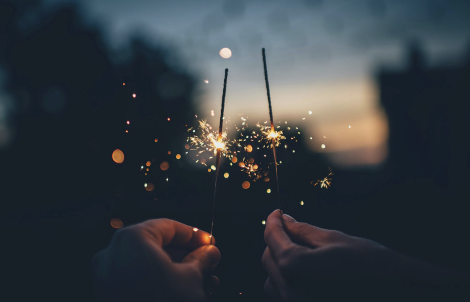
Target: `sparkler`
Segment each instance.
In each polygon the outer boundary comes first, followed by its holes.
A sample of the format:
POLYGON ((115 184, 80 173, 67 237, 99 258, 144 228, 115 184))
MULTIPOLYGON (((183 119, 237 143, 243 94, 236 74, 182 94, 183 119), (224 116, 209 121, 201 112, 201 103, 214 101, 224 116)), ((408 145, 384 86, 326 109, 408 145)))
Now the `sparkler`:
POLYGON ((210 243, 212 246, 213 231, 215 211, 216 196, 217 188, 217 184, 220 167, 220 160, 222 151, 225 147, 222 141, 223 126, 224 116, 225 101, 228 70, 226 67, 225 71, 224 84, 223 89, 221 109, 219 125, 219 130, 218 134, 217 141, 213 141, 214 146, 216 149, 216 168, 214 189, 212 215, 211 232, 210 239, 211 237, 210 243))
POLYGON ((280 141, 276 141, 277 137, 281 134, 275 131, 274 124, 271 99, 270 92, 268 76, 266 60, 265 48, 262 48, 262 53, 264 68, 264 73, 268 100, 271 129, 269 135, 272 141, 272 145, 274 161, 275 171, 276 177, 277 193, 278 197, 279 207, 282 213, 281 206, 281 201, 279 183, 277 162, 276 153, 276 144, 280 141))

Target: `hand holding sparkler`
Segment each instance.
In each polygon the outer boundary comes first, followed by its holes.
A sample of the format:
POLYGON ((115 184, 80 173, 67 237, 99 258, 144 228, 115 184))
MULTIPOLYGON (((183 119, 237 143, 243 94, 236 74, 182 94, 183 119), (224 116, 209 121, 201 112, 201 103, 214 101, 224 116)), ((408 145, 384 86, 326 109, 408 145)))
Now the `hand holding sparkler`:
POLYGON ((212 239, 208 233, 169 219, 155 219, 118 230, 113 237, 108 247, 96 254, 93 260, 93 268, 97 301, 206 301, 210 293, 218 287, 219 279, 212 274, 220 260, 220 253, 216 246, 208 245, 212 239))

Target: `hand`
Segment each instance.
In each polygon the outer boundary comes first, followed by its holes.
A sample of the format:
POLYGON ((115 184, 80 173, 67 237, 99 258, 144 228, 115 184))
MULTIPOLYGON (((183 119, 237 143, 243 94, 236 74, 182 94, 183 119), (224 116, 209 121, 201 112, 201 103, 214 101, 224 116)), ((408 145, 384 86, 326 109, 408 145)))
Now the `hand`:
POLYGON ((155 219, 118 230, 114 235, 108 247, 95 255, 92 260, 96 294, 98 301, 195 301, 206 301, 210 292, 214 291, 219 285, 219 279, 212 274, 220 260, 220 252, 214 245, 210 245, 210 238, 208 233, 199 230, 195 231, 190 226, 168 219, 155 219))
POLYGON ((268 274, 264 289, 266 293, 277 301, 327 300, 340 298, 340 294, 351 299, 352 291, 360 291, 366 287, 368 292, 377 287, 371 284, 371 281, 379 281, 388 278, 389 266, 393 265, 394 253, 383 246, 370 240, 349 236, 341 232, 323 229, 304 223, 299 223, 289 216, 276 210, 267 219, 265 234, 265 240, 267 247, 262 258, 263 265, 268 274))

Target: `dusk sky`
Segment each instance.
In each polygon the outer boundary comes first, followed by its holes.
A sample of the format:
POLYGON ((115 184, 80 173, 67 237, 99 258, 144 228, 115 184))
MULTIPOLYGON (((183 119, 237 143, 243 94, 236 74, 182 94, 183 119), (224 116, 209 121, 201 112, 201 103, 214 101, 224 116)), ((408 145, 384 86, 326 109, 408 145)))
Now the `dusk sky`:
MULTIPOLYGON (((234 122, 239 120, 240 115, 248 116, 252 122, 263 122, 269 118, 261 55, 261 47, 266 49, 275 121, 288 121, 288 125, 301 127, 305 139, 309 141, 312 150, 328 153, 335 163, 344 166, 379 164, 385 157, 388 134, 387 119, 380 106, 373 74, 380 67, 402 68, 406 60, 406 41, 419 38, 427 55, 428 66, 460 64, 470 52, 470 5, 468 1, 448 0, 383 1, 379 0, 309 0, 274 1, 260 0, 247 1, 185 0, 166 1, 80 0, 91 21, 102 25, 110 42, 116 46, 126 43, 129 37, 137 32, 155 43, 173 47, 188 66, 200 79, 200 93, 197 100, 200 116, 211 119, 210 110, 219 111, 224 69, 229 67, 226 114, 234 122), (218 52, 225 47, 231 48, 233 55, 228 59, 223 59, 218 52)), ((58 0, 48 2, 64 2, 58 0)))

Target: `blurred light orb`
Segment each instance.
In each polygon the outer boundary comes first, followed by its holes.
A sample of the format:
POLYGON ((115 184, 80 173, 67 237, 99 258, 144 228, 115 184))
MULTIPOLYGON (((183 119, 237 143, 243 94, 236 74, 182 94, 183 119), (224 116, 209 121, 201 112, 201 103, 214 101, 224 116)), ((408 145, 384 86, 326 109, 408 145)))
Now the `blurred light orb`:
POLYGON ((198 228, 193 228, 193 231, 196 232, 198 231, 198 228))
POLYGON ((300 205, 304 205, 304 201, 300 201, 300 205))
POLYGON ((232 163, 236 163, 238 161, 237 157, 233 156, 235 157, 232 157, 232 163))
POLYGON ((270 180, 270 178, 269 177, 265 177, 264 180, 265 182, 269 182, 270 180))
POLYGON ((214 110, 211 110, 211 116, 214 116, 215 115, 214 110))
POLYGON ((158 138, 154 138, 156 139, 153 141, 158 142, 158 138))
POLYGON ((242 184, 242 188, 245 189, 246 189, 250 188, 250 184, 251 185, 249 181, 244 181, 242 184))
POLYGON ((224 173, 224 178, 229 178, 229 173, 224 173))
POLYGON ((147 167, 151 165, 151 161, 147 161, 146 164, 147 167))
POLYGON ((126 130, 126 133, 128 133, 128 130, 126 130))
POLYGON ((322 144, 321 147, 323 149, 327 148, 326 147, 325 144, 322 144))
POLYGON ((171 155, 171 151, 168 151, 168 155, 171 155))
POLYGON ((125 86, 127 84, 124 83, 121 85, 125 86))
POLYGON ((249 153, 250 153, 254 150, 253 149, 252 145, 247 145, 246 147, 246 151, 249 153))
POLYGON ((167 119, 167 121, 170 121, 171 120, 169 116, 167 119))
POLYGON ((219 54, 222 58, 227 59, 231 57, 232 55, 232 51, 228 48, 222 48, 219 52, 219 54))
POLYGON ((211 165, 211 169, 215 171, 216 169, 215 165, 211 165))
POLYGON ((154 190, 154 184, 152 183, 147 183, 147 187, 146 185, 145 189, 150 192, 154 190))
POLYGON ((313 112, 312 111, 308 111, 308 114, 311 115, 312 115, 313 112))
POLYGON ((271 189, 267 189, 267 192, 268 194, 271 193, 271 189))
POLYGON ((167 161, 163 161, 160 165, 160 169, 163 171, 165 171, 169 169, 169 163, 167 161))
POLYGON ((147 183, 144 183, 144 184, 145 189, 148 185, 147 183))
POLYGON ((176 159, 179 159, 177 160, 181 159, 181 155, 179 154, 177 154, 176 157, 176 159))
POLYGON ((208 81, 207 79, 203 81, 207 84, 209 83, 209 80, 208 81))
POLYGON ((130 123, 130 121, 127 121, 128 126, 130 123))
POLYGON ((349 128, 351 128, 351 125, 349 125, 349 128))
POLYGON ((185 150, 186 148, 188 150, 190 147, 187 143, 185 146, 185 150))
POLYGON ((112 156, 113 161, 119 164, 123 163, 124 159, 124 153, 119 149, 117 149, 113 151, 112 156))
POLYGON ((131 96, 134 98, 136 98, 136 94, 135 93, 131 96))
POLYGON ((123 226, 123 221, 118 218, 112 218, 110 222, 111 226, 116 229, 122 228, 123 226))
POLYGON ((261 223, 264 225, 266 224, 266 221, 264 220, 263 219, 261 223))

